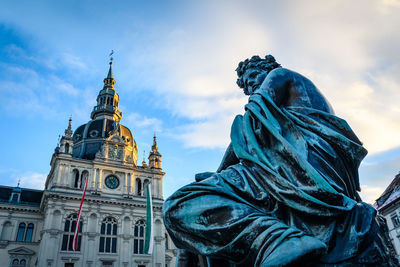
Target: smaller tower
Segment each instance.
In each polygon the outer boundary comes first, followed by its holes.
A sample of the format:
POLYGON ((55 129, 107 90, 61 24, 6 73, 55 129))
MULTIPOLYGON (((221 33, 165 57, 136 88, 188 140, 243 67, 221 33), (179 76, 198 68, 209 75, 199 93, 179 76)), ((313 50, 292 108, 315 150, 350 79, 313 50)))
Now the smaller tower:
POLYGON ((65 131, 65 135, 63 136, 62 137, 60 141, 60 148, 59 152, 61 153, 70 154, 71 156, 73 148, 73 144, 72 133, 73 135, 72 126, 72 117, 70 117, 67 129, 65 131))
POLYGON ((156 136, 154 133, 153 140, 153 144, 148 158, 149 160, 149 167, 152 168, 161 169, 161 155, 158 151, 157 140, 156 141, 156 136))

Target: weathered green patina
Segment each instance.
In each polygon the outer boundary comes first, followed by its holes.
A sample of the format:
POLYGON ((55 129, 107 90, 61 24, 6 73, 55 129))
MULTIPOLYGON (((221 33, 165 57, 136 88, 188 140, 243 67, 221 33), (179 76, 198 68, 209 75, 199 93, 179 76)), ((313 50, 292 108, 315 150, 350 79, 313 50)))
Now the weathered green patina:
MULTIPOLYGON (((166 227, 177 246, 191 253, 207 256, 208 266, 283 266, 293 264, 312 266, 362 266, 367 265, 398 266, 393 256, 384 220, 376 214, 375 209, 361 200, 357 192, 359 188, 358 167, 367 152, 347 123, 334 115, 331 106, 309 79, 299 74, 280 67, 270 55, 264 59, 255 57, 240 64, 237 70, 239 76, 238 83, 250 97, 243 116, 239 114, 234 120, 231 131, 231 142, 217 172, 196 175, 197 181, 178 190, 165 202, 163 210, 166 227)), ((188 257, 184 265, 190 266, 197 257, 188 257)))

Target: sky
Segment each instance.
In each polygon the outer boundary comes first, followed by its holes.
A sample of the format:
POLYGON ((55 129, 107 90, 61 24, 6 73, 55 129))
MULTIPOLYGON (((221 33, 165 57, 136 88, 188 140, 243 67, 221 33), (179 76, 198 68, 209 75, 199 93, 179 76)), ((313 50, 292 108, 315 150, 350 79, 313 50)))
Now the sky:
POLYGON ((2 124, 0 135, 0 180, 3 185, 15 186, 20 178, 22 187, 42 188, 50 168, 49 164, 60 134, 64 132, 71 115, 74 129, 88 121, 107 72, 110 50, 115 51, 113 70, 123 116, 121 123, 130 128, 138 145, 140 163, 150 150, 154 131, 156 134, 164 172, 163 189, 165 198, 182 186, 194 181, 194 174, 205 171, 216 171, 229 140, 230 127, 235 115, 243 113, 247 98, 237 86, 235 69, 239 62, 254 55, 272 54, 282 66, 300 73, 311 79, 331 103, 337 115, 348 122, 369 152, 360 167, 361 195, 366 202, 373 203, 400 170, 400 52, 400 36, 397 31, 400 27, 400 0, 306 1, 107 1, 100 0, 60 1, 1 1, 0 23, 0 120, 2 124))

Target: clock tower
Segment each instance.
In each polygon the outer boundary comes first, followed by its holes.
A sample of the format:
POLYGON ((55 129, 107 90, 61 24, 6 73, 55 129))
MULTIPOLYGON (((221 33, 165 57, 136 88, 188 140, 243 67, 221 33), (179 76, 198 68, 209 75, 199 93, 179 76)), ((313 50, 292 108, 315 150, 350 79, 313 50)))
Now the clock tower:
POLYGON ((138 150, 134 137, 129 128, 121 124, 122 113, 119 109, 119 96, 116 91, 113 75, 113 62, 111 62, 102 88, 99 92, 96 105, 91 113, 89 121, 72 131, 72 119, 70 119, 65 133, 51 158, 51 169, 46 180, 41 205, 45 213, 38 255, 38 266, 172 266, 176 251, 173 246, 163 225, 161 211, 163 202, 162 189, 162 180, 165 174, 161 168, 161 156, 154 136, 148 164, 144 160, 141 166, 137 164, 138 150), (154 249, 152 255, 143 254, 144 230, 150 222, 146 221, 146 185, 151 184, 153 201, 154 249), (78 243, 78 251, 72 251, 70 235, 75 229, 76 217, 82 195, 83 181, 87 174, 89 179, 82 211, 82 225, 78 243))

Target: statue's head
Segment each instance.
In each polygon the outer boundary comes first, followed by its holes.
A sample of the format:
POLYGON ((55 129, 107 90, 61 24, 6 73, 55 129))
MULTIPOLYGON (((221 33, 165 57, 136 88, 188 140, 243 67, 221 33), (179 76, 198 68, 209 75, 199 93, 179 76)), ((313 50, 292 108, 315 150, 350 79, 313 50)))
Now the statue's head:
POLYGON ((237 83, 239 87, 243 89, 246 95, 251 95, 261 84, 264 80, 267 74, 274 69, 282 66, 274 60, 276 59, 271 55, 267 55, 264 60, 258 56, 254 56, 250 59, 246 59, 245 61, 240 62, 236 70, 238 76, 237 83))

